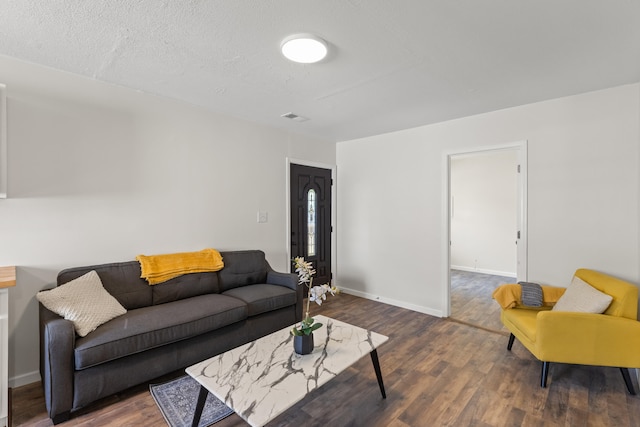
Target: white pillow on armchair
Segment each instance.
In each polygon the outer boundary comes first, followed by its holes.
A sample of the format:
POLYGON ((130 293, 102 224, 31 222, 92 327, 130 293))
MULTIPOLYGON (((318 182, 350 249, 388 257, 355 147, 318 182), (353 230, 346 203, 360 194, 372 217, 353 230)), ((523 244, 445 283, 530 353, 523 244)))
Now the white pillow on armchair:
POLYGON ((570 285, 554 306, 552 310, 557 311, 582 312, 595 313, 599 314, 604 312, 609 306, 613 299, 612 297, 596 289, 578 277, 574 276, 570 285))

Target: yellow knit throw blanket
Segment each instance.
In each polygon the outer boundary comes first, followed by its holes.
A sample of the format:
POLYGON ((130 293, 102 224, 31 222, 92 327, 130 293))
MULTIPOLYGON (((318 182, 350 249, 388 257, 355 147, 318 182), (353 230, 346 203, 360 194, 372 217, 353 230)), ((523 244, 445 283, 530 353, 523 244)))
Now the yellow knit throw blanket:
POLYGON ((161 283, 184 274, 203 272, 211 272, 221 270, 224 266, 221 254, 215 249, 208 248, 201 251, 148 256, 144 255, 139 255, 135 258, 140 262, 141 270, 141 277, 147 280, 150 286, 161 283))
MULTIPOLYGON (((522 305, 522 297, 521 286, 518 284, 503 284, 494 290, 492 295, 493 299, 497 301, 503 309, 509 309, 522 305)), ((542 285, 543 299, 543 307, 552 307, 565 292, 567 288, 559 287, 555 287, 546 285, 542 285)))

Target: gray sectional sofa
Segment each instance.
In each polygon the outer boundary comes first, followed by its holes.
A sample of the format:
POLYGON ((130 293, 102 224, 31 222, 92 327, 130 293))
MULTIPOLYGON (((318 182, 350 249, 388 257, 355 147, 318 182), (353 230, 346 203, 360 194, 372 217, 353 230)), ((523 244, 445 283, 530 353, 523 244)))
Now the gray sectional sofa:
POLYGON ((68 420, 71 413, 99 399, 198 362, 300 321, 302 317, 303 292, 295 274, 275 272, 269 265, 262 250, 221 252, 225 267, 217 272, 187 274, 153 286, 140 277, 140 265, 138 261, 123 262, 67 269, 60 272, 57 281, 60 286, 93 270, 97 272, 104 287, 127 310, 125 314, 109 321, 84 337, 77 336, 72 323, 40 305, 40 370, 48 414, 55 424, 68 420))

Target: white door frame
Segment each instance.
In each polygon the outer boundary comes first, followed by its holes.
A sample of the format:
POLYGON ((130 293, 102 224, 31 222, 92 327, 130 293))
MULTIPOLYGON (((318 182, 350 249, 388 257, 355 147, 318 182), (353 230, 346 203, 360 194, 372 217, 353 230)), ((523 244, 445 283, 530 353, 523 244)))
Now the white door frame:
POLYGON ((286 228, 285 232, 286 252, 288 261, 288 272, 292 271, 291 240, 291 206, 290 193, 290 165, 294 164, 331 170, 331 175, 333 182, 331 189, 332 198, 331 221, 332 230, 331 237, 331 271, 334 284, 337 277, 337 193, 337 174, 336 165, 327 164, 286 157, 286 228))
POLYGON ((518 175, 518 212, 517 224, 520 235, 515 237, 517 242, 517 281, 527 281, 528 240, 527 227, 527 140, 506 144, 449 151, 444 154, 443 180, 444 184, 443 199, 443 227, 445 231, 442 246, 443 259, 445 260, 442 273, 444 290, 443 313, 444 317, 449 317, 451 312, 450 281, 450 262, 451 252, 450 248, 451 236, 451 202, 451 158, 456 155, 469 154, 478 154, 492 151, 511 150, 518 150, 518 160, 520 171, 518 175))

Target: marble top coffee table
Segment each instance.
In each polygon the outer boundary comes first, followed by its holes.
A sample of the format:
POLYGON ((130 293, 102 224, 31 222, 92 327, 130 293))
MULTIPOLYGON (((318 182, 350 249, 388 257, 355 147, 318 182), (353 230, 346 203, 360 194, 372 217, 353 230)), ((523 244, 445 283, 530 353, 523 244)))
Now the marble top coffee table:
POLYGON ((297 355, 293 349, 293 339, 289 327, 201 362, 186 369, 187 373, 202 385, 192 425, 197 426, 208 394, 212 393, 252 426, 263 426, 302 399, 311 391, 323 385, 366 355, 370 353, 383 399, 386 398, 376 348, 387 341, 388 337, 324 316, 313 317, 324 326, 314 332, 315 349, 309 355, 297 355))

